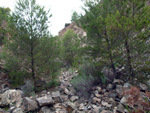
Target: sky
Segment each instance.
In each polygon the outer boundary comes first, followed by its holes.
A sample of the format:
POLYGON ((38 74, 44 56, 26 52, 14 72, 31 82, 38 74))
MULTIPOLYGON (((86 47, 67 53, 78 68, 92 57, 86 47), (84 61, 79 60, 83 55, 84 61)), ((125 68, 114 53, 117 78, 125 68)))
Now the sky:
MULTIPOLYGON (((50 9, 50 14, 51 12, 52 16, 50 19, 50 27, 49 29, 52 35, 57 35, 60 30, 64 28, 65 23, 70 23, 71 18, 73 11, 77 11, 78 13, 82 12, 82 8, 81 7, 83 6, 83 2, 80 0, 37 0, 37 3, 42 6, 46 6, 45 7, 46 10, 50 9)), ((17 0, 0 0, 0 7, 8 7, 13 11, 17 0)))

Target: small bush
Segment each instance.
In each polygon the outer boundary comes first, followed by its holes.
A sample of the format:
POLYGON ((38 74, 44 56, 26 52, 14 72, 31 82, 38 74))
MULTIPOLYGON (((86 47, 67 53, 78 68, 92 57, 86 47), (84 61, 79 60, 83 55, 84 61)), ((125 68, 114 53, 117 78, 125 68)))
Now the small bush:
POLYGON ((89 96, 92 86, 93 86, 94 78, 91 76, 81 75, 83 76, 78 76, 71 81, 71 82, 73 86, 80 96, 87 97, 89 96))
POLYGON ((106 83, 106 79, 104 75, 102 74, 101 69, 99 65, 95 63, 91 63, 86 61, 84 61, 84 64, 80 66, 78 70, 78 74, 77 77, 74 78, 71 82, 74 87, 78 93, 80 95, 84 97, 88 97, 90 94, 91 88, 95 85, 97 85, 101 83, 102 81, 102 83, 106 83))
POLYGON ((26 80, 25 82, 25 86, 24 84, 21 88, 24 93, 24 96, 31 96, 35 93, 34 90, 34 85, 32 81, 30 80, 26 80))
POLYGON ((58 81, 55 79, 47 83, 46 87, 49 88, 58 86, 58 81))

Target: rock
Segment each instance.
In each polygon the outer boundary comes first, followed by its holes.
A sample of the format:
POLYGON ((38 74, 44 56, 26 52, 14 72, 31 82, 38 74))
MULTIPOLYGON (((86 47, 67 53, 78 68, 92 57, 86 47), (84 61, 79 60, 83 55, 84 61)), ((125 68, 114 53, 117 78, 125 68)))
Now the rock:
POLYGON ((47 95, 47 96, 37 98, 38 104, 39 102, 40 107, 48 105, 54 104, 54 101, 51 96, 47 95))
POLYGON ((125 97, 123 97, 120 102, 123 104, 126 104, 127 102, 127 98, 125 97))
POLYGON ((68 113, 72 113, 73 110, 76 110, 76 105, 74 103, 68 102, 66 103, 66 107, 67 105, 66 109, 68 113))
POLYGON ((22 109, 21 108, 17 108, 11 113, 23 113, 22 109))
POLYGON ((73 96, 69 99, 73 102, 79 99, 79 97, 77 96, 73 96))
POLYGON ((101 107, 99 106, 95 106, 97 105, 93 106, 92 105, 93 109, 91 112, 92 113, 100 113, 101 109, 101 107))
POLYGON ((103 97, 103 95, 97 94, 94 95, 98 98, 103 97))
POLYGON ((124 106, 120 103, 117 107, 116 111, 121 112, 121 113, 125 110, 124 106))
POLYGON ((99 103, 101 102, 101 99, 94 97, 93 99, 93 103, 96 103, 94 104, 99 103))
POLYGON ((0 113, 10 113, 6 111, 4 111, 4 110, 0 108, 0 113))
POLYGON ((107 89, 107 90, 111 90, 113 88, 112 84, 108 84, 107 89))
POLYGON ((122 86, 125 88, 131 89, 130 88, 132 85, 128 83, 126 83, 122 86))
POLYGON ((112 113, 114 112, 104 110, 100 113, 112 113))
POLYGON ((102 88, 98 86, 96 88, 100 93, 102 90, 102 88))
POLYGON ((118 79, 114 79, 113 83, 119 84, 124 83, 122 80, 118 79))
POLYGON ((52 92, 52 97, 56 98, 54 97, 60 97, 60 92, 58 91, 54 92, 52 92))
POLYGON ((149 88, 144 84, 140 83, 140 85, 139 85, 141 90, 147 91, 146 90, 149 88))
POLYGON ((67 101, 68 99, 68 95, 60 95, 60 97, 63 101, 67 101))
POLYGON ((114 107, 118 104, 117 103, 113 98, 109 98, 109 99, 108 103, 112 105, 112 107, 114 107))
POLYGON ((66 87, 64 90, 65 94, 69 95, 69 91, 66 87))
POLYGON ((38 105, 36 101, 32 100, 28 97, 24 97, 22 101, 21 108, 23 111, 24 112, 28 112, 33 110, 37 110, 38 109, 38 105))
POLYGON ((81 111, 85 109, 85 105, 82 103, 80 104, 78 109, 81 111))
POLYGON ((110 91, 108 94, 108 95, 110 98, 114 98, 115 99, 116 98, 118 94, 116 92, 110 91))
POLYGON ((22 104, 21 103, 22 100, 20 91, 14 90, 8 90, 4 92, 1 96, 0 106, 3 107, 10 106, 14 106, 18 107, 22 104))
POLYGON ((123 91, 123 86, 121 85, 117 85, 116 88, 116 92, 120 95, 122 95, 123 91))
POLYGON ((57 104, 53 105, 53 108, 56 109, 62 109, 63 107, 61 103, 55 103, 57 104))
POLYGON ((56 109, 55 113, 71 113, 73 112, 68 112, 64 109, 56 109))
POLYGON ((110 108, 112 105, 107 103, 108 102, 102 101, 101 104, 106 107, 110 108))
POLYGON ((150 86, 150 80, 148 80, 147 83, 148 86, 150 86))
POLYGON ((40 113, 52 113, 51 109, 49 107, 45 106, 41 108, 39 112, 40 113))

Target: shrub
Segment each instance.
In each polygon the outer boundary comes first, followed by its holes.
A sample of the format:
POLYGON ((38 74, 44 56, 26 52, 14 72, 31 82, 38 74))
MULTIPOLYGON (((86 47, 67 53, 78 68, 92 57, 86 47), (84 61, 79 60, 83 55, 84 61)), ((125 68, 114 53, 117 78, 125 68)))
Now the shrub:
POLYGON ((73 86, 80 96, 87 97, 89 96, 91 90, 94 80, 95 79, 91 76, 81 75, 83 76, 78 76, 71 81, 71 82, 73 86))
POLYGON ((46 87, 49 88, 58 86, 58 81, 55 79, 52 80, 46 84, 46 87))
POLYGON ((85 61, 84 60, 84 64, 79 67, 78 71, 78 75, 75 77, 74 78, 71 82, 74 87, 78 93, 80 95, 84 97, 88 97, 90 94, 91 88, 95 85, 100 84, 102 80, 102 83, 106 83, 106 79, 104 75, 102 74, 100 66, 98 64, 85 61))
POLYGON ((26 80, 25 82, 25 86, 24 84, 21 88, 24 93, 24 96, 33 96, 31 95, 35 94, 34 89, 34 85, 32 81, 30 80, 26 80))

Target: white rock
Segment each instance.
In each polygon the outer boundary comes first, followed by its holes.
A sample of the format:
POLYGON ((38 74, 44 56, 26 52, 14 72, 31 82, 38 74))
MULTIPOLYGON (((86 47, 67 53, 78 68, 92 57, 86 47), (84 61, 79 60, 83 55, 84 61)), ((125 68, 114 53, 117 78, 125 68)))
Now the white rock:
POLYGON ((120 102, 123 104, 126 104, 127 102, 127 101, 126 97, 123 97, 120 102))
POLYGON ((19 107, 20 106, 22 101, 21 92, 16 90, 8 90, 4 92, 1 96, 0 106, 6 107, 4 106, 10 106, 8 105, 19 107))

